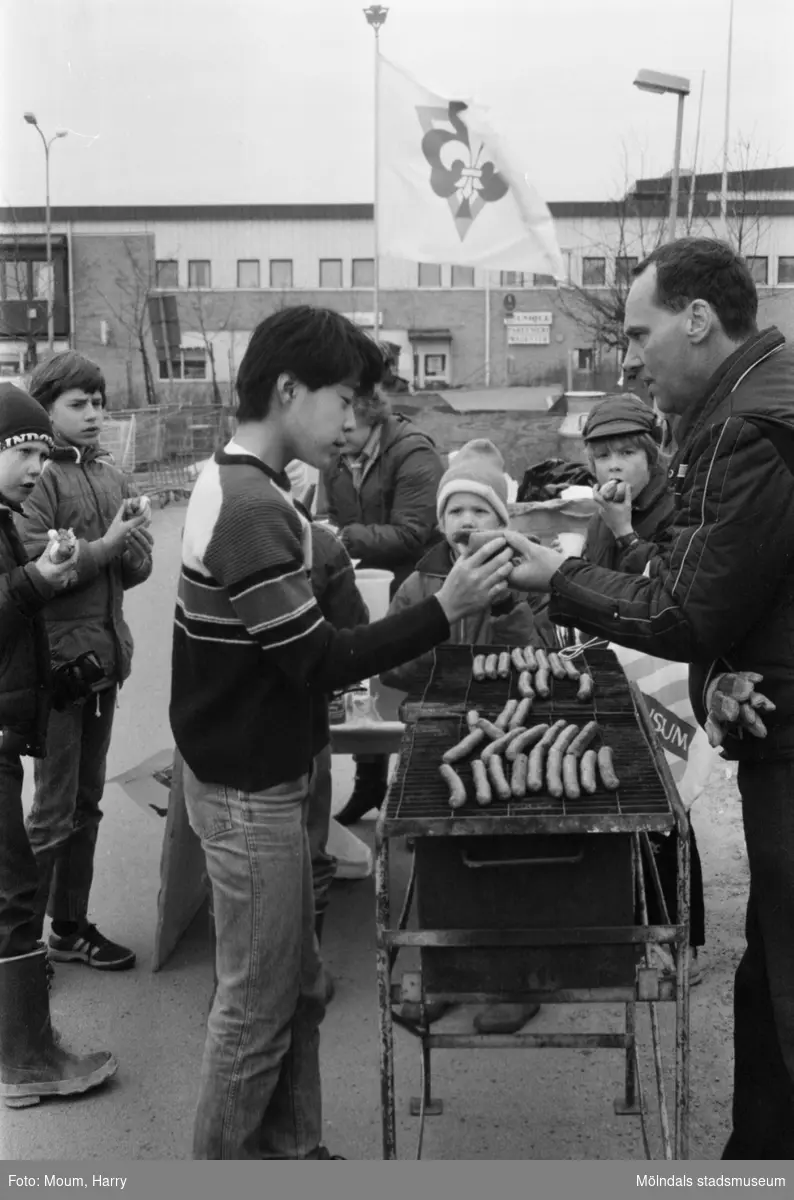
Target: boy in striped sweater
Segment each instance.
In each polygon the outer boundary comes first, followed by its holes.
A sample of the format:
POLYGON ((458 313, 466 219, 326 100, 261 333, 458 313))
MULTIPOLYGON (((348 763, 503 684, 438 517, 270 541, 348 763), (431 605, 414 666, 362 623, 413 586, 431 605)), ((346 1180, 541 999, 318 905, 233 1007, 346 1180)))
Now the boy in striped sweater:
POLYGON ((406 611, 369 625, 339 632, 324 619, 311 588, 311 528, 292 501, 285 466, 294 457, 322 469, 345 447, 345 432, 353 428, 355 396, 377 386, 384 361, 377 346, 350 321, 334 312, 303 306, 283 309, 259 324, 237 373, 238 427, 233 440, 205 467, 195 486, 186 515, 173 644, 171 723, 185 766, 185 794, 190 823, 204 845, 215 915, 217 985, 208 1024, 193 1145, 194 1157, 204 1159, 330 1158, 321 1140, 319 1025, 324 1013, 324 982, 316 937, 306 814, 317 708, 331 692, 411 659, 448 639, 452 623, 485 607, 503 592, 511 557, 502 537, 456 563, 439 592, 406 611))

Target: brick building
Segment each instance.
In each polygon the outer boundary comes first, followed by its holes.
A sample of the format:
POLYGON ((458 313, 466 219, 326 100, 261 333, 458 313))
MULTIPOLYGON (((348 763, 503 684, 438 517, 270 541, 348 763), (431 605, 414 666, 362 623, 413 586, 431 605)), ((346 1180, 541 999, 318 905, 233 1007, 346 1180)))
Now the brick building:
MULTIPOLYGON (((155 398, 231 400, 234 374, 252 330, 267 314, 288 303, 320 304, 348 314, 366 327, 373 324, 373 234, 372 205, 237 205, 53 208, 52 215, 56 350, 71 345, 98 360, 107 376, 114 408, 138 407, 155 398), (159 334, 161 317, 173 335, 170 354, 159 334)), ((632 266, 663 237, 670 179, 640 180, 622 201, 551 203, 568 278, 561 288, 545 277, 382 259, 380 273, 380 322, 382 338, 400 347, 399 372, 419 388, 570 384, 579 388, 611 386, 618 374, 618 355, 607 327, 626 290, 632 266)), ((759 286, 762 325, 775 324, 794 337, 794 168, 738 173, 729 180, 729 235, 747 258, 759 286)), ((0 374, 16 375, 33 354, 46 356, 46 259, 42 209, 0 209, 0 374)), ((682 187, 679 232, 714 233, 719 221, 719 176, 698 176, 690 214, 687 180, 682 187)))

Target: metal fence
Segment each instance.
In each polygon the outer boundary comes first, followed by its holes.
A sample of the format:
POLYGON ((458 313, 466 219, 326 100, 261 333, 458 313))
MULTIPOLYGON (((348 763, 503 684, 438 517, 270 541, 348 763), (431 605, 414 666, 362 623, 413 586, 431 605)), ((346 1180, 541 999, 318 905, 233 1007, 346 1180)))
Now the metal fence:
POLYGON ((234 417, 231 410, 209 405, 164 405, 148 408, 114 412, 105 421, 102 443, 113 455, 117 465, 132 476, 140 493, 157 499, 162 506, 172 500, 189 495, 202 464, 232 436, 234 417))

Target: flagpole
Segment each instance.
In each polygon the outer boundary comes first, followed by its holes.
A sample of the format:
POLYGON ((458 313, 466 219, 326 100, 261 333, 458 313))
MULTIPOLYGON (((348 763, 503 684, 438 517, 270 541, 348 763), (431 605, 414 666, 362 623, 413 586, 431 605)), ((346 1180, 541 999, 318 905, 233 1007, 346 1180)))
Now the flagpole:
POLYGON ((721 219, 726 239, 728 235, 727 216, 729 144, 731 79, 732 57, 734 0, 730 0, 727 62, 723 154, 723 162, 721 188, 721 219))
POLYGON ((491 368, 490 337, 491 296, 490 289, 490 272, 487 268, 485 271, 485 348, 484 381, 486 389, 490 387, 491 368))
POLYGON ((380 67, 379 32, 387 17, 388 8, 378 5, 373 5, 363 10, 367 21, 373 28, 375 40, 374 81, 374 192, 373 215, 374 248, 373 269, 373 333, 375 341, 378 342, 380 333, 379 306, 380 282, 379 261, 379 147, 380 67))

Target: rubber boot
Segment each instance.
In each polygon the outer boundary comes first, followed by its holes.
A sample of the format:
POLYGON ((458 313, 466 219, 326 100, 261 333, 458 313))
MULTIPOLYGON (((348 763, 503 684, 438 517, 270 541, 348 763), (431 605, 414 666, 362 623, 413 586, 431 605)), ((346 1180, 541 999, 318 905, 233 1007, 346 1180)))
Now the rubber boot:
POLYGON ((45 948, 39 948, 26 955, 0 960, 0 1096, 8 1107, 19 1108, 38 1104, 42 1097, 75 1095, 98 1087, 116 1073, 118 1064, 109 1052, 101 1052, 80 1056, 69 1053, 60 1046, 51 1024, 46 968, 47 953, 45 948))
POLYGON ((346 804, 334 818, 343 826, 348 826, 357 822, 374 809, 379 810, 385 797, 387 787, 389 757, 385 755, 372 759, 356 759, 356 773, 353 791, 346 804))
MULTIPOLYGON (((323 962, 323 969, 325 980, 325 1005, 328 1006, 333 999, 335 992, 335 981, 323 962)), ((322 945, 322 936, 325 913, 323 912, 315 915, 315 933, 319 944, 322 945)))

